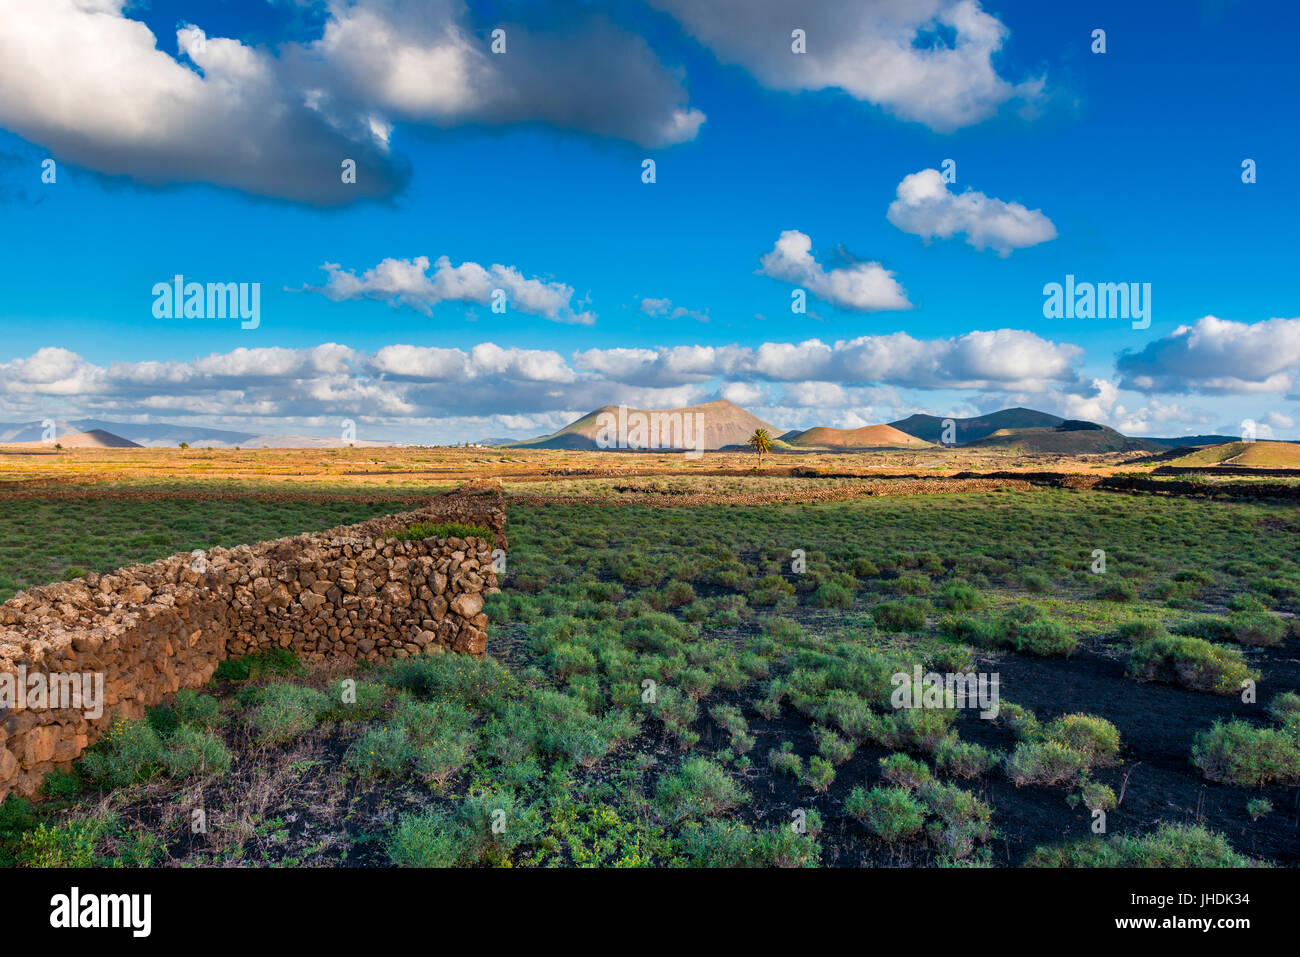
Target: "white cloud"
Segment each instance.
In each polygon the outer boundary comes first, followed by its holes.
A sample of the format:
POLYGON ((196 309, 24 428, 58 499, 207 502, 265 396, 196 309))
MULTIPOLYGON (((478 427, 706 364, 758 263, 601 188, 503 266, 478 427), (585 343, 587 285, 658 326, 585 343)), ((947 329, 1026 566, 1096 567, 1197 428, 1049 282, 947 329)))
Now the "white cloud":
POLYGON ((321 287, 304 286, 307 291, 319 292, 333 300, 375 299, 416 309, 428 315, 434 305, 449 301, 466 301, 486 305, 492 303, 495 289, 505 291, 507 310, 517 310, 556 321, 589 325, 595 322, 595 315, 588 311, 575 312, 572 302, 575 290, 566 284, 526 278, 515 267, 496 264, 486 268, 472 261, 454 267, 445 255, 433 262, 432 275, 428 257, 420 256, 410 260, 387 258, 359 275, 334 263, 325 263, 322 268, 329 274, 326 283, 321 287))
POLYGON ((766 401, 766 391, 752 382, 730 382, 723 385, 720 391, 722 398, 741 406, 753 406, 766 401))
POLYGON ((685 318, 691 318, 703 322, 709 322, 708 310, 695 310, 680 306, 674 306, 671 299, 643 298, 640 304, 641 311, 648 315, 658 318, 676 319, 685 318))
POLYGON ((175 56, 164 50, 144 23, 124 16, 125 0, 0 0, 0 126, 51 150, 59 160, 152 185, 206 181, 260 195, 332 206, 400 191, 410 173, 406 161, 389 153, 389 136, 396 121, 431 126, 540 122, 657 147, 693 139, 705 116, 689 107, 679 78, 659 62, 644 41, 592 13, 557 33, 517 23, 508 27, 509 54, 494 57, 462 0, 330 0, 323 35, 309 45, 288 43, 275 51, 228 38, 206 36, 201 24, 177 31, 175 56), (344 158, 357 162, 356 183, 344 184, 340 174, 344 158))
POLYGON ((676 407, 724 396, 780 424, 865 424, 854 417, 889 421, 889 410, 903 406, 895 390, 1011 389, 1080 391, 1074 365, 1079 350, 1020 331, 998 330, 949 339, 917 340, 900 333, 827 343, 814 339, 796 343, 768 342, 752 348, 740 345, 591 349, 565 357, 552 350, 509 348, 487 341, 465 349, 396 343, 368 353, 333 342, 309 348, 241 348, 186 360, 114 361, 103 367, 65 349, 52 347, 0 364, 0 421, 70 420, 79 418, 177 420, 259 433, 295 431, 295 423, 351 418, 358 422, 386 422, 409 439, 428 421, 478 421, 499 426, 469 437, 499 434, 506 416, 554 417, 620 403, 643 407, 676 407))
POLYGON ((1037 100, 1044 86, 1041 78, 1015 84, 1001 77, 991 61, 1009 35, 1006 27, 971 0, 663 0, 649 2, 673 15, 723 62, 741 65, 768 87, 789 91, 836 89, 944 133, 985 120, 1011 99, 1037 100), (791 52, 791 31, 797 27, 806 31, 807 53, 791 52))
POLYGON ((1264 421, 1271 427, 1284 430, 1289 430, 1295 428, 1296 420, 1291 416, 1275 411, 1270 411, 1264 415, 1264 421))
POLYGON ((1140 352, 1122 354, 1117 361, 1121 387, 1142 392, 1224 394, 1287 393, 1297 387, 1297 373, 1300 369, 1300 318, 1275 318, 1254 323, 1235 322, 1206 315, 1191 325, 1178 326, 1171 334, 1147 344, 1140 352))
POLYGON ((897 197, 888 209, 887 219, 900 229, 928 240, 936 237, 948 239, 959 233, 965 234, 968 243, 977 249, 992 248, 1005 257, 1014 249, 1032 246, 1056 238, 1057 232, 1052 222, 1039 210, 1030 210, 1017 202, 1008 203, 973 190, 958 194, 950 191, 939 170, 927 169, 906 176, 897 187, 897 197))
POLYGON ((760 258, 761 274, 806 288, 811 294, 837 307, 861 311, 905 310, 912 308, 904 290, 893 277, 893 273, 876 262, 860 262, 827 271, 811 256, 811 238, 798 230, 787 230, 782 232, 773 249, 760 258))

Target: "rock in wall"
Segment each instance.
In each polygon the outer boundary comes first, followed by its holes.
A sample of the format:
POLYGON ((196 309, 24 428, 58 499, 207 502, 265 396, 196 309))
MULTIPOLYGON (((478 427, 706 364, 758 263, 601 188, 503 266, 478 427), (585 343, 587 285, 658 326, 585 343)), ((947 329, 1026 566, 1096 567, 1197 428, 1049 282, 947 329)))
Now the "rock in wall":
POLYGON ((0 605, 0 679, 13 689, 21 677, 92 674, 103 676, 104 713, 91 717, 85 709, 0 703, 0 801, 11 791, 27 797, 37 796, 43 776, 56 768, 65 769, 111 725, 117 713, 137 717, 181 688, 202 687, 225 658, 276 647, 289 649, 311 663, 340 658, 377 660, 448 651, 482 655, 486 645, 484 596, 498 590, 491 552, 505 545, 505 519, 500 497, 490 491, 442 496, 425 507, 323 532, 169 558, 29 590, 0 605), (396 532, 429 521, 475 524, 492 530, 494 538, 398 540, 396 532))

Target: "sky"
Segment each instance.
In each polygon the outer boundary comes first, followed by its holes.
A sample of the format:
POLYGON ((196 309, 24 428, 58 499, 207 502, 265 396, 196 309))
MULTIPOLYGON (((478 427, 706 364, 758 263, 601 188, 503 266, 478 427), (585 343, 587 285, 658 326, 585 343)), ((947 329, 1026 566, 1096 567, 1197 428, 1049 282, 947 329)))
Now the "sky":
POLYGON ((1300 64, 1291 50, 1300 14, 1292 3, 1190 0, 1184 4, 943 0, 666 0, 584 3, 360 0, 0 0, 0 422, 90 419, 201 425, 265 434, 333 435, 349 420, 360 438, 432 443, 542 435, 606 403, 657 409, 728 397, 781 429, 891 422, 917 411, 958 417, 1018 405, 1108 424, 1130 435, 1239 434, 1250 419, 1260 439, 1300 437, 1300 325, 1293 230, 1300 213, 1300 64), (1050 284, 1125 284, 1144 316, 1048 309, 1050 284), (211 314, 206 284, 243 284, 247 317, 211 314), (189 313, 169 302, 175 276, 202 288, 189 313))

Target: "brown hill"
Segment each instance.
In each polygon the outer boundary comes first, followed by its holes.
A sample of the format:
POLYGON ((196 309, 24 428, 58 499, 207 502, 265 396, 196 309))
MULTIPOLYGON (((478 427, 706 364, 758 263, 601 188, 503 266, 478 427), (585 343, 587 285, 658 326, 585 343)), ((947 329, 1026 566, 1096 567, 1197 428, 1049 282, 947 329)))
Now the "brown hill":
POLYGON ((1259 441, 1251 443, 1234 442, 1203 448, 1165 464, 1175 467, 1222 466, 1238 467, 1244 470, 1255 468, 1300 468, 1300 444, 1280 441, 1259 441))
POLYGON ((83 432, 57 435, 55 443, 35 442, 7 443, 9 448, 51 448, 56 444, 64 448, 137 448, 142 447, 137 443, 106 431, 98 429, 83 432))
POLYGON ((682 424, 692 431, 697 420, 702 430, 703 440, 699 447, 712 450, 745 444, 756 429, 763 428, 775 439, 782 432, 728 400, 718 400, 698 405, 664 410, 624 409, 620 418, 620 407, 606 406, 591 412, 553 434, 511 444, 511 448, 578 449, 618 448, 628 446, 618 442, 619 421, 625 422, 629 444, 637 444, 637 416, 644 416, 647 426, 658 423, 659 439, 647 443, 655 448, 678 449, 697 446, 693 431, 689 434, 690 442, 683 442, 680 437, 682 424))
POLYGON ((874 425, 853 429, 840 429, 828 427, 815 427, 799 433, 781 437, 785 442, 797 448, 857 449, 878 448, 912 448, 929 447, 931 443, 887 425, 874 425))

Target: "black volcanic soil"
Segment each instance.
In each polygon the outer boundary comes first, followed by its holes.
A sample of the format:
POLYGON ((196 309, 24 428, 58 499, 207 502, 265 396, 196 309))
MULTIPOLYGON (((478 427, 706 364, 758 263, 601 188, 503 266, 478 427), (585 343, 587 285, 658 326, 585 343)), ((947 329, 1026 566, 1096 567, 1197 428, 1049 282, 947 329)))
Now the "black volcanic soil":
MULTIPOLYGON (((1137 682, 1125 675, 1123 658, 1103 648, 1084 650, 1065 660, 1001 654, 980 659, 978 670, 1000 673, 1000 699, 1032 709, 1044 723, 1064 713, 1080 711, 1107 718, 1121 731, 1122 752, 1119 766, 1094 770, 1093 778, 1111 786, 1122 803, 1106 817, 1109 834, 1143 834, 1161 822, 1198 823, 1221 833, 1242 853, 1290 866, 1300 865, 1300 789, 1283 787, 1248 789, 1206 781, 1190 762, 1191 739, 1218 719, 1240 717, 1267 724, 1266 706, 1274 694, 1300 687, 1300 641, 1292 637, 1282 648, 1248 652, 1252 665, 1262 670, 1259 704, 1243 704, 1239 697, 1202 694, 1169 685, 1137 682), (1246 801, 1258 797, 1271 799, 1275 811, 1256 822, 1249 820, 1246 801)), ((922 866, 933 863, 933 855, 917 841, 895 850, 874 839, 863 825, 843 812, 844 802, 855 784, 868 788, 882 783, 878 760, 892 752, 886 749, 862 746, 838 772, 827 793, 816 795, 789 776, 772 774, 766 763, 767 751, 789 740, 805 762, 817 753, 810 722, 786 705, 777 719, 768 722, 752 708, 753 691, 712 696, 707 704, 727 701, 740 707, 758 741, 750 755, 755 765, 745 783, 755 800, 736 814, 756 825, 789 824, 794 809, 816 807, 824 820, 823 866, 922 866)), ((1035 847, 1090 836, 1091 812, 1066 803, 1071 790, 1063 787, 1015 787, 1000 768, 972 780, 950 779, 993 807, 992 864, 1018 867, 1035 847)), ((956 724, 963 739, 1009 752, 1016 743, 1010 731, 965 710, 956 724)), ((730 736, 705 715, 697 724, 701 753, 726 749, 730 736)))

